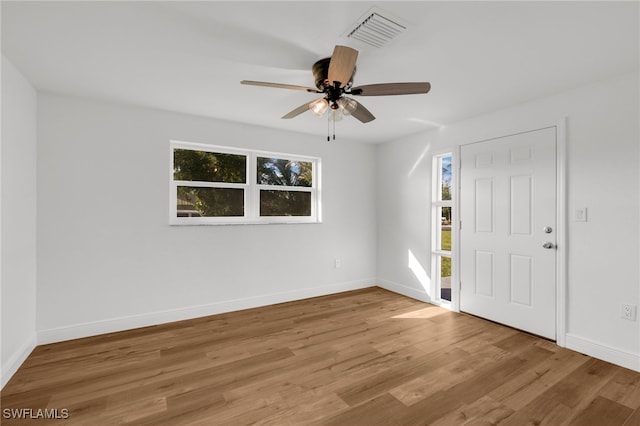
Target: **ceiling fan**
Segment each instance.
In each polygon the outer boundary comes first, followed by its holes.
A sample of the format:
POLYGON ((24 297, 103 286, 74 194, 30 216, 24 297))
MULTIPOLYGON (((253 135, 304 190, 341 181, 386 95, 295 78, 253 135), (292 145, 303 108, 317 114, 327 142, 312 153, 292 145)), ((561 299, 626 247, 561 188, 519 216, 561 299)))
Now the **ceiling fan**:
POLYGON ((399 95, 428 93, 430 89, 430 82, 411 82, 372 84, 353 87, 353 77, 355 73, 358 50, 345 46, 336 45, 331 57, 322 59, 313 64, 312 69, 316 88, 294 85, 246 80, 242 80, 240 84, 297 90, 320 94, 324 96, 302 105, 284 115, 282 119, 291 119, 309 110, 320 117, 329 108, 329 121, 335 121, 341 119, 343 115, 351 115, 363 123, 371 122, 376 117, 360 103, 345 95, 356 96, 376 96, 399 95))

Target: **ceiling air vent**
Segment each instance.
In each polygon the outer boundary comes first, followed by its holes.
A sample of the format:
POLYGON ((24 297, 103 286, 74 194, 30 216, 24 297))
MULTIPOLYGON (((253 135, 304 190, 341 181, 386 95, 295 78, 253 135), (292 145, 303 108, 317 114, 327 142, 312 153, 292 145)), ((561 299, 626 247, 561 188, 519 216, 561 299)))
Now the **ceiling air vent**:
POLYGON ((407 28, 405 24, 399 19, 387 13, 374 8, 362 17, 352 30, 346 33, 346 37, 357 40, 361 42, 377 48, 382 48, 401 35, 407 28))

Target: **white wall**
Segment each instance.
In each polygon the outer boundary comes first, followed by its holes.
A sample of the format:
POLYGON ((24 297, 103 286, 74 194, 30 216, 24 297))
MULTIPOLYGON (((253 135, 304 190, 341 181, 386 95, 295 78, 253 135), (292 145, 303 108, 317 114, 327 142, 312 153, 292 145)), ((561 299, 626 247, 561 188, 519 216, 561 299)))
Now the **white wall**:
POLYGON ((386 171, 383 179, 379 179, 378 210, 378 277, 383 286, 409 294, 419 293, 428 298, 421 282, 408 266, 407 254, 410 249, 426 272, 430 276, 430 242, 431 156, 458 145, 534 128, 567 117, 567 212, 579 207, 588 207, 588 223, 568 221, 567 346, 640 371, 640 329, 637 322, 620 319, 620 303, 640 304, 639 195, 639 146, 640 136, 639 75, 634 73, 524 104, 379 146, 378 153, 378 168, 386 171))
POLYGON ((284 301, 374 285, 376 273, 376 226, 374 176, 375 146, 339 140, 329 143, 323 138, 135 107, 38 94, 38 327, 40 343, 284 301), (200 226, 168 226, 170 139, 322 157, 323 224, 200 226), (342 268, 334 269, 335 257, 342 258, 342 268))
POLYGON ((378 245, 377 252, 379 285, 393 291, 428 302, 432 299, 430 274, 431 264, 431 239, 430 228, 431 200, 430 196, 432 183, 431 168, 432 155, 443 151, 431 142, 434 136, 421 134, 396 142, 378 145, 378 169, 386 171, 377 177, 378 195, 377 211, 378 215, 378 245))
POLYGON ((36 92, 28 82, 13 65, 3 55, 2 60, 2 80, 1 185, 2 200, 1 209, 1 343, 2 378, 1 387, 5 384, 32 350, 36 342, 36 138, 36 92))

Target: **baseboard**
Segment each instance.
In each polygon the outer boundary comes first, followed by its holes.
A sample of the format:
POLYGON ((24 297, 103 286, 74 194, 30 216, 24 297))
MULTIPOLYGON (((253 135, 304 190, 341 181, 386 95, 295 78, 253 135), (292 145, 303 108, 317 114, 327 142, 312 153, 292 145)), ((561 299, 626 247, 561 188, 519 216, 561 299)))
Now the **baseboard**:
POLYGON ((640 354, 629 352, 625 350, 605 345, 601 343, 582 337, 567 332, 565 342, 567 348, 626 368, 640 372, 640 354))
POLYGON ((408 297, 428 303, 431 303, 431 298, 426 292, 410 287, 390 281, 378 278, 377 281, 377 285, 382 288, 408 297))
POLYGON ((371 287, 376 286, 376 279, 367 279, 333 284, 284 292, 270 294, 203 305, 194 306, 144 314, 115 318, 99 321, 77 324, 63 327, 41 330, 37 334, 37 344, 45 344, 115 332, 206 316, 281 303, 371 287))
POLYGON ((31 353, 37 345, 36 335, 34 332, 30 337, 21 347, 16 350, 12 356, 10 356, 8 360, 3 360, 1 368, 0 390, 5 386, 31 353))

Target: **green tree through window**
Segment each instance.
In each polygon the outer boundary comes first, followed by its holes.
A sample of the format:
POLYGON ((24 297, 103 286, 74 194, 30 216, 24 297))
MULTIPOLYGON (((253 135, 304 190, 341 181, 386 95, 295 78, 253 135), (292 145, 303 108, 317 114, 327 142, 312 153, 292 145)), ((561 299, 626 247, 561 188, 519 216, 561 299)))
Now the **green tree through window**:
POLYGON ((242 183, 246 183, 246 156, 242 155, 181 149, 174 149, 174 180, 213 182, 242 183))
POLYGON ((312 162, 293 161, 285 159, 258 157, 257 162, 257 183, 265 185, 293 186, 312 187, 312 162))
MULTIPOLYGON (((200 182, 246 183, 246 156, 242 155, 182 149, 174 149, 174 180, 200 182)), ((198 216, 206 217, 239 216, 244 216, 244 190, 231 188, 217 188, 186 186, 177 186, 178 203, 183 211, 196 210, 198 216)))
POLYGON ((311 192, 280 189, 277 187, 301 187, 308 188, 312 187, 313 166, 311 162, 297 161, 278 158, 257 157, 257 184, 273 186, 273 188, 260 190, 260 216, 311 216, 311 192))

